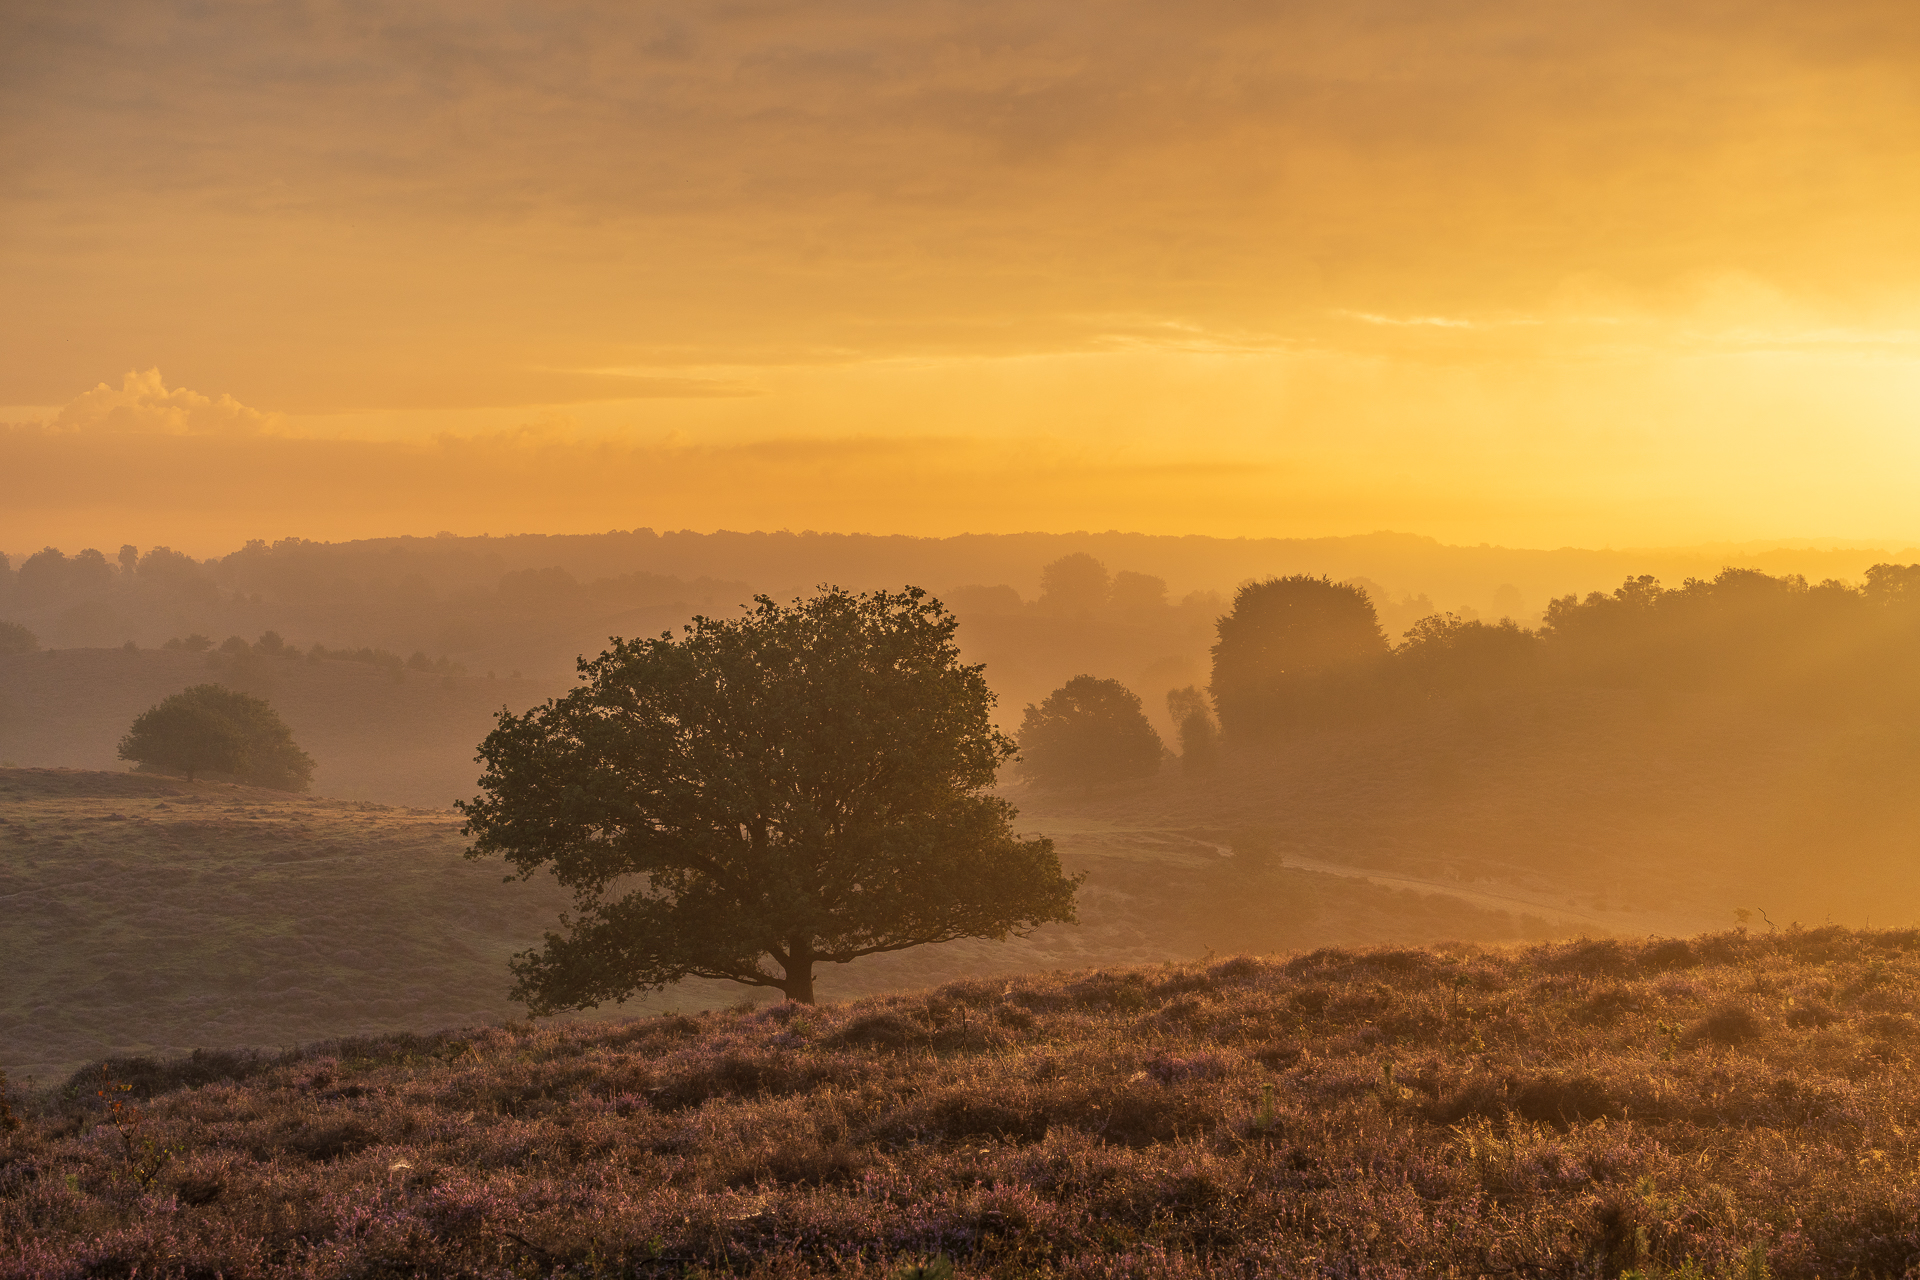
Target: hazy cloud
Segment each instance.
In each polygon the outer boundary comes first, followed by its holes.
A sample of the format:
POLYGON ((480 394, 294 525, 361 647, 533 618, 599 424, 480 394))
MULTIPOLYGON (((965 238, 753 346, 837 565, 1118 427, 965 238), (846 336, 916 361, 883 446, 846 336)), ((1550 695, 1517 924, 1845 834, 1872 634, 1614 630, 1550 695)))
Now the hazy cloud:
POLYGON ((127 371, 118 389, 103 382, 60 407, 50 424, 59 431, 238 436, 272 431, 284 425, 280 415, 252 409, 224 393, 216 399, 179 386, 168 390, 158 367, 141 372, 127 371))
POLYGON ((763 353, 996 354, 1073 349, 1101 338, 1101 316, 1126 313, 1315 341, 1330 310, 1431 317, 1534 311, 1573 277, 1601 277, 1652 302, 1700 271, 1750 271, 1821 304, 1860 309, 1911 296, 1920 283, 1920 28, 1909 5, 1870 1, 1756 10, 1715 0, 1582 6, 1467 0, 1434 5, 1019 4, 998 0, 683 5, 511 0, 170 4, 10 4, 0 22, 0 201, 21 294, 52 303, 22 310, 5 336, 45 389, 0 390, 0 401, 33 403, 96 377, 97 349, 200 374, 216 349, 248 380, 239 395, 283 405, 456 404, 465 385, 502 404, 612 396, 614 385, 543 387, 499 370, 749 364, 763 353))
MULTIPOLYGON (((326 486, 303 528, 378 532, 403 515, 406 476, 437 526, 472 527, 459 502, 489 507, 522 528, 667 522, 865 528, 1125 527, 1280 533, 1400 525, 1472 541, 1912 534, 1914 334, 1920 320, 1920 24, 1908 0, 1752 7, 1727 0, 1627 0, 1603 6, 1497 0, 1016 4, 1009 0, 758 0, 698 6, 587 0, 17 1, 0 7, 0 404, 58 405, 118 369, 155 367, 222 400, 142 381, 88 393, 54 417, 70 429, 120 429, 154 474, 205 465, 208 503, 272 491, 278 471, 326 486), (549 406, 567 406, 567 440, 487 439, 549 406), (271 439, 295 432, 412 441, 385 445, 271 439)), ((14 432, 0 486, 49 520, 71 464, 14 432)))

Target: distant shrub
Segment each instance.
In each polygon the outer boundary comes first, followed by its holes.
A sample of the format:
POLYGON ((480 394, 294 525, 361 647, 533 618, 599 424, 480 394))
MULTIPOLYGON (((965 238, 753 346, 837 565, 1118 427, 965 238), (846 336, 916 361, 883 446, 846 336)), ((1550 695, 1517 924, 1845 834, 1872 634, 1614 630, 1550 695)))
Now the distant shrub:
POLYGON ((311 661, 329 660, 362 663, 397 673, 408 670, 458 676, 467 674, 467 668, 443 655, 437 659, 429 659, 423 651, 416 651, 409 659, 386 649, 364 647, 359 649, 331 648, 316 642, 307 653, 311 661))
POLYGON ((23 625, 0 620, 0 654, 22 654, 36 652, 40 646, 37 636, 23 625))
POLYGON ((1204 694, 1192 685, 1170 691, 1165 695, 1169 714, 1177 729, 1182 767, 1186 773, 1203 774, 1211 771, 1218 762, 1218 731, 1204 694))
POLYGON ((137 717, 119 745, 119 756, 146 771, 183 774, 190 780, 201 773, 225 775, 250 784, 292 791, 306 790, 315 762, 295 744, 291 731, 265 700, 214 684, 202 684, 171 696, 137 717))
POLYGON ((163 644, 162 648, 169 650, 180 650, 197 653, 206 651, 214 647, 211 638, 203 634, 195 633, 182 638, 178 637, 170 639, 163 644))

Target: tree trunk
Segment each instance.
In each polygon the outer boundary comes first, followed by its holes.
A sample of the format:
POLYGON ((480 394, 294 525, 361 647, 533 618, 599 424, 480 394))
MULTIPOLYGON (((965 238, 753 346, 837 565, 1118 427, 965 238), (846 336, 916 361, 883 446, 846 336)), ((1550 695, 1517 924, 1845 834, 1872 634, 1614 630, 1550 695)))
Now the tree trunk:
POLYGON ((789 1001, 811 1005, 815 1003, 813 971, 813 951, 810 938, 794 938, 789 941, 788 959, 784 966, 785 978, 782 988, 789 1001))

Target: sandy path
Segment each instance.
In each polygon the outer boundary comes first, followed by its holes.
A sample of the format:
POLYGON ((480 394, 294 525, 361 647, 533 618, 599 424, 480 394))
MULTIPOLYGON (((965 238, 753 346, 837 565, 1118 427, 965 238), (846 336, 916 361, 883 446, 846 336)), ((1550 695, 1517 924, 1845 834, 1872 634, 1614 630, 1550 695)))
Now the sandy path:
MULTIPOLYGON (((1287 851, 1282 864, 1289 869, 1362 881, 1387 888, 1442 895, 1485 909, 1536 916, 1551 922, 1583 925, 1607 935, 1688 935, 1709 926, 1683 916, 1632 912, 1601 912, 1568 905, 1564 894, 1549 890, 1530 892, 1519 887, 1427 879, 1308 857, 1287 851)), ((1177 829, 1141 827, 1101 827, 1067 828, 1048 825, 1043 832, 1054 839, 1138 856, 1145 840, 1163 849, 1181 848, 1195 856, 1231 856, 1226 846, 1192 837, 1177 829)))

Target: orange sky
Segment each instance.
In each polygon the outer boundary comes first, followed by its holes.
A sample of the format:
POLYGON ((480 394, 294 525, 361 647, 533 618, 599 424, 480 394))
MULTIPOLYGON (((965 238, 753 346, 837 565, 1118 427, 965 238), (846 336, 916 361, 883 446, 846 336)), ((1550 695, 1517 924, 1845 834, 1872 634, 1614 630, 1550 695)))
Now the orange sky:
POLYGON ((1081 528, 1261 535, 1408 529, 1459 542, 1638 544, 1757 538, 1920 539, 1920 16, 1910 3, 1208 3, 498 3, 20 3, 0 12, 0 419, 0 548, 163 541, 207 555, 249 537, 661 527, 803 528, 930 533, 1081 528))

